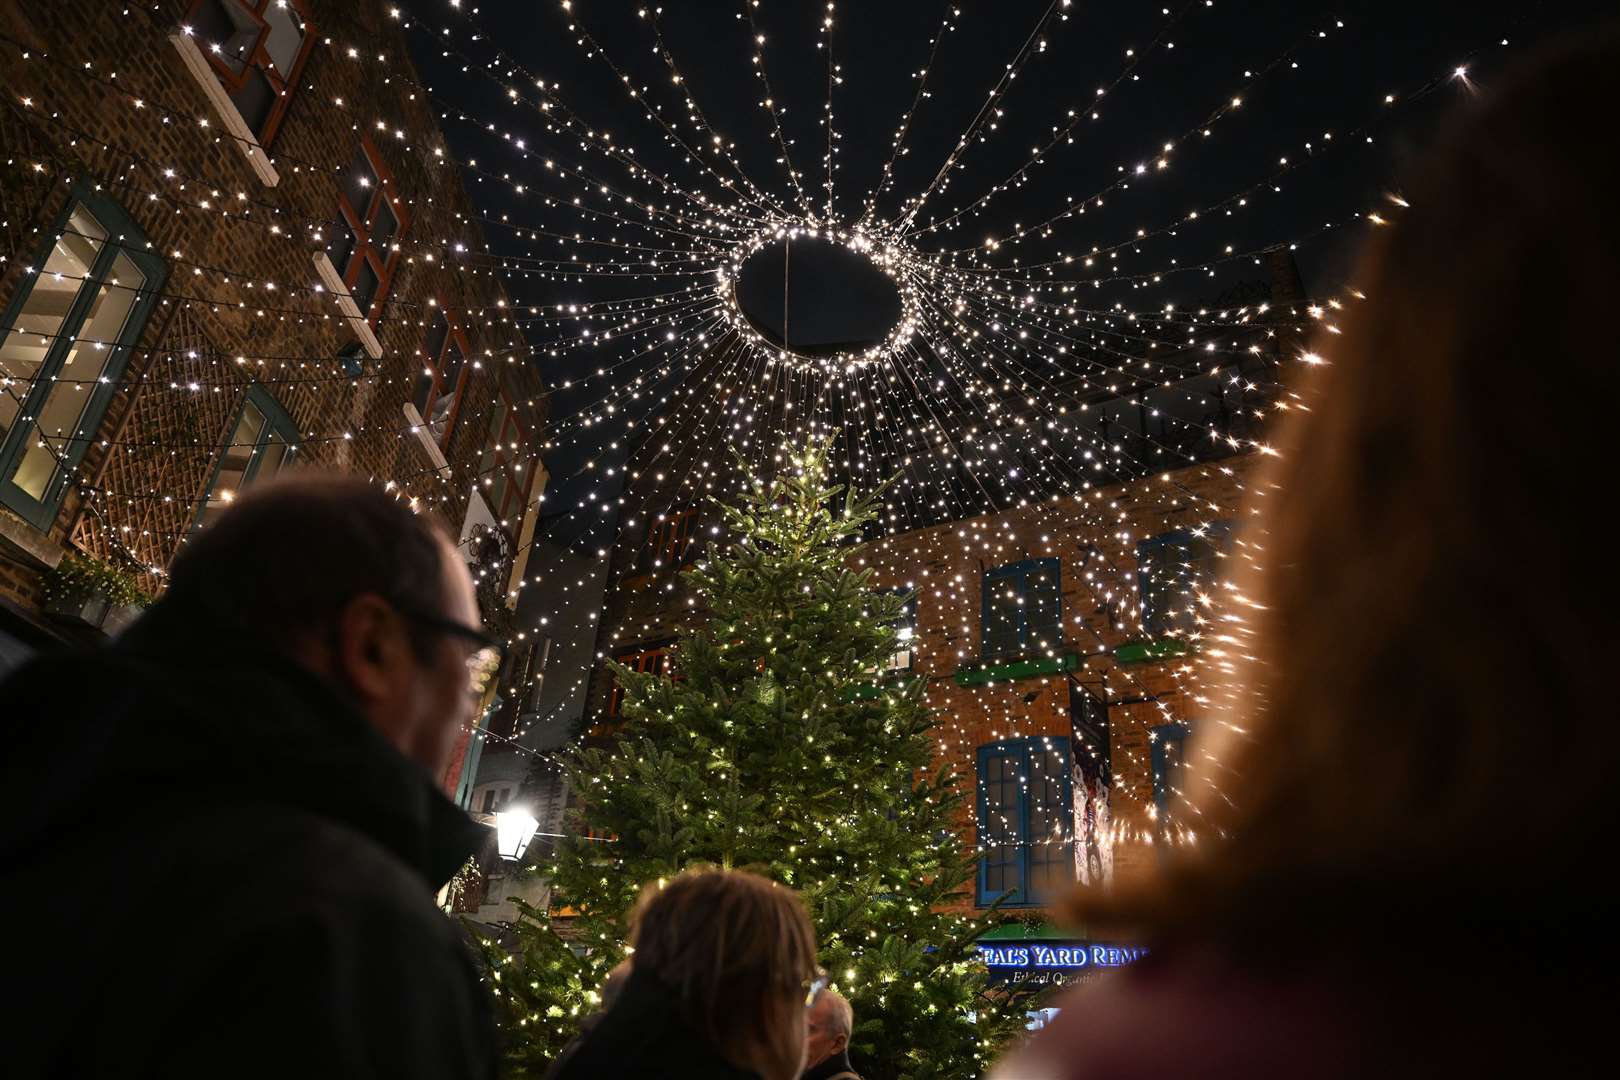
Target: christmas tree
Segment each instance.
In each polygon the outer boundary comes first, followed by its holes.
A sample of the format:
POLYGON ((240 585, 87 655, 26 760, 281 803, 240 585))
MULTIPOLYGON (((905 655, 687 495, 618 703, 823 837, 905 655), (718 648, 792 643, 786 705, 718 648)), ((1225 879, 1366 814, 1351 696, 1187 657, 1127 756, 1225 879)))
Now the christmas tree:
POLYGON ((792 458, 792 470, 770 484, 753 480, 738 505, 721 507, 731 543, 686 574, 710 612, 707 623, 678 642, 672 672, 656 676, 613 668, 623 692, 623 724, 609 746, 578 750, 566 768, 583 807, 545 872, 553 884, 550 913, 527 907, 517 927, 518 951, 492 950, 496 991, 510 1039, 508 1064, 516 1074, 539 1074, 596 1004, 592 990, 624 955, 624 917, 641 885, 698 863, 752 869, 800 891, 816 925, 823 965, 856 1011, 851 1056, 866 1077, 977 1076, 1025 1019, 1021 1004, 990 988, 971 941, 989 922, 935 910, 969 879, 973 866, 953 828, 962 797, 953 774, 931 768, 931 712, 923 703, 920 677, 885 678, 906 596, 874 588, 869 571, 851 568, 851 547, 876 512, 880 492, 861 495, 828 485, 825 442, 811 442, 792 458))

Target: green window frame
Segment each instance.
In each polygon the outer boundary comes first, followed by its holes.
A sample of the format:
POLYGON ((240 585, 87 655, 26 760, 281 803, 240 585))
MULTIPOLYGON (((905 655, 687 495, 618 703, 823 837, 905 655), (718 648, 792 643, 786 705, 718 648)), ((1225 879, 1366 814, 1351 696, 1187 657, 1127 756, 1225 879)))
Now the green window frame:
POLYGON ((148 321, 167 274, 167 266, 125 210, 114 201, 75 183, 70 198, 52 225, 50 239, 13 293, 0 318, 0 460, 0 502, 36 529, 47 531, 59 513, 71 477, 81 463, 110 404, 133 347, 148 321))
POLYGON ((203 528, 233 501, 235 495, 261 478, 266 479, 292 464, 299 451, 298 431, 291 417, 274 397, 259 384, 249 386, 226 431, 225 439, 216 458, 207 488, 197 510, 193 528, 203 528))

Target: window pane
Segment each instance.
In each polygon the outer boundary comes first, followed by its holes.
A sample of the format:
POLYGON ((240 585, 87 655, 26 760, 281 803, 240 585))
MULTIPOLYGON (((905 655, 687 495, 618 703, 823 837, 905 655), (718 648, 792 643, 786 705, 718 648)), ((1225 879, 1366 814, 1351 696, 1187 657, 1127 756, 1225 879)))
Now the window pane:
POLYGON ((272 63, 284 81, 291 77, 292 69, 303 43, 304 35, 300 20, 290 3, 283 7, 278 0, 273 0, 263 15, 268 28, 266 48, 272 63))
POLYGON ((362 145, 356 148, 356 155, 342 178, 342 189, 356 215, 364 222, 366 218, 372 196, 380 186, 379 180, 362 145))
POLYGON ((334 234, 330 251, 330 258, 335 269, 344 280, 348 279, 351 259, 355 254, 358 240, 346 221, 339 221, 333 225, 334 234))
POLYGON ((200 48, 224 61, 226 67, 234 73, 240 73, 244 68, 257 40, 260 30, 258 23, 236 0, 206 0, 196 11, 192 24, 200 48))
POLYGON ((437 370, 449 332, 449 324, 445 314, 440 311, 435 313, 424 346, 426 365, 437 370))
POLYGON ((20 400, 27 397, 49 351, 57 342, 65 318, 75 300, 88 284, 85 280, 100 253, 105 231, 83 206, 73 208, 64 233, 58 239, 36 277, 18 315, 0 343, 0 379, 18 380, 8 388, 12 393, 0 393, 0 439, 8 433, 20 408, 20 400))
POLYGON ((276 100, 276 92, 269 80, 261 70, 255 68, 248 72, 241 87, 230 94, 230 99, 248 127, 255 135, 262 137, 276 100))
POLYGON ((14 482, 34 499, 42 499, 57 468, 56 458, 73 453, 80 445, 72 440, 90 436, 100 417, 87 415, 86 408, 113 354, 146 277, 122 251, 113 260, 109 280, 100 286, 80 326, 76 341, 67 352, 50 391, 35 420, 35 430, 51 442, 49 448, 39 439, 31 439, 17 470, 14 482))
POLYGON ((368 317, 379 282, 378 278, 369 261, 362 257, 358 278, 352 296, 362 315, 368 317))
POLYGON ((268 434, 258 465, 253 474, 252 481, 257 482, 270 478, 291 462, 296 453, 296 448, 288 444, 279 431, 272 428, 268 434))
POLYGON ((372 241, 386 258, 386 246, 394 236, 398 226, 397 218, 385 199, 381 199, 372 226, 372 241))
POLYGON ((250 401, 245 404, 239 419, 228 440, 229 445, 223 449, 218 471, 208 494, 200 519, 200 524, 207 525, 231 503, 240 491, 258 445, 265 422, 264 414, 250 401))

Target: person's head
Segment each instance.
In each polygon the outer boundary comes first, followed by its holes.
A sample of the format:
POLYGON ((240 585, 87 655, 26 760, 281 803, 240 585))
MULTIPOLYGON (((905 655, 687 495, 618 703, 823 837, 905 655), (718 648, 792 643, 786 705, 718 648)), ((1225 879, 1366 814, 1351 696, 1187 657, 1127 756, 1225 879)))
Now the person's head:
POLYGON ((351 477, 303 473, 253 488, 183 547, 170 570, 168 601, 253 632, 256 638, 331 681, 400 752, 436 773, 444 769, 458 729, 471 718, 470 663, 482 658, 477 601, 468 571, 444 533, 371 482, 351 477))
POLYGON ((1607 317, 1620 281, 1620 146, 1595 132, 1581 102, 1620 101, 1620 38, 1612 31, 1563 48, 1470 106, 1370 239, 1340 336, 1327 334, 1287 364, 1304 375, 1274 463, 1252 483, 1223 643, 1204 668, 1214 712, 1193 764, 1200 839, 1165 892, 1175 926, 1226 925, 1256 932, 1288 914, 1319 932, 1458 925, 1453 915, 1577 926, 1591 852, 1604 849, 1606 792, 1617 769, 1616 743, 1591 722, 1606 714, 1617 596, 1599 504, 1614 433, 1602 413, 1620 394, 1620 368, 1607 317))
POLYGON ((664 882, 647 885, 631 916, 634 971, 650 975, 678 997, 684 1019, 733 1064, 756 1071, 768 1080, 790 1080, 803 1070, 806 994, 816 973, 816 946, 813 928, 797 894, 766 879, 743 871, 690 870, 664 882))
POLYGON ((806 1022, 807 1034, 806 1039, 805 1068, 811 1068, 847 1050, 853 1027, 853 1011, 848 1001, 835 991, 827 988, 818 994, 807 1013, 806 1022))

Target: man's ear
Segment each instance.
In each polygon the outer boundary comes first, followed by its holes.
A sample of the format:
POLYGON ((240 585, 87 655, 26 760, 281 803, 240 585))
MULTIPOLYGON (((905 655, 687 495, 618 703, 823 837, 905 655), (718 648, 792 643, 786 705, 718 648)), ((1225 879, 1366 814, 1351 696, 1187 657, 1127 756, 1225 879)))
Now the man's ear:
POLYGON ((849 1046, 849 1034, 840 1033, 837 1036, 833 1045, 833 1053, 838 1054, 844 1052, 849 1046))
POLYGON ((380 597, 373 594, 362 594, 351 599, 338 614, 333 673, 365 704, 386 699, 398 691, 402 676, 411 665, 409 636, 398 613, 380 597))

